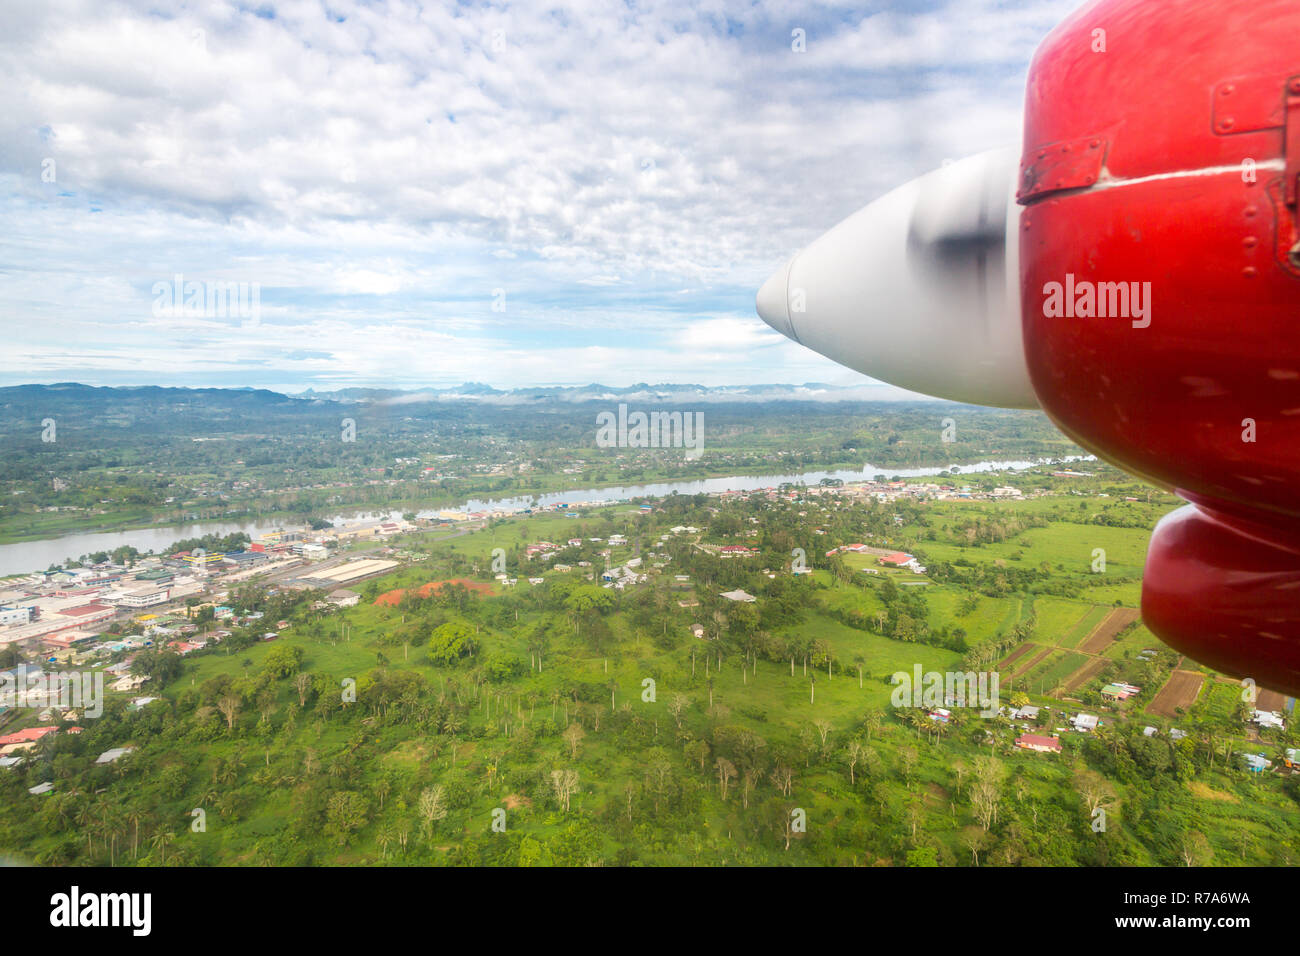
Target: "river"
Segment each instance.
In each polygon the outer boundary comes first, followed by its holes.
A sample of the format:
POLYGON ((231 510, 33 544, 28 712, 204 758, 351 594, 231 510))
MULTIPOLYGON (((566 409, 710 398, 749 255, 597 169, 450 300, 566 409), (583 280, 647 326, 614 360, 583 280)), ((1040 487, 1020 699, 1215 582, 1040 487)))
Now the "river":
MULTIPOLYGON (((867 464, 860 470, 818 471, 784 475, 738 476, 657 482, 645 484, 569 490, 541 495, 469 500, 461 505, 419 510, 419 517, 430 517, 442 510, 476 511, 519 511, 531 507, 545 507, 563 502, 601 501, 610 503, 642 497, 665 497, 675 492, 685 495, 731 491, 752 491, 788 483, 818 484, 824 478, 852 481, 870 480, 878 475, 907 478, 937 476, 958 467, 960 474, 1005 471, 1021 471, 1041 466, 1095 460, 1092 456, 1072 456, 1060 459, 1032 461, 986 461, 968 465, 904 469, 889 469, 867 464)), ((212 534, 225 535, 242 531, 253 537, 281 528, 302 526, 290 520, 259 519, 250 521, 204 521, 131 530, 73 534, 0 546, 0 576, 38 571, 84 555, 131 545, 141 552, 166 550, 177 541, 212 534)), ((331 517, 336 525, 359 519, 397 517, 402 511, 382 512, 358 511, 331 517)))

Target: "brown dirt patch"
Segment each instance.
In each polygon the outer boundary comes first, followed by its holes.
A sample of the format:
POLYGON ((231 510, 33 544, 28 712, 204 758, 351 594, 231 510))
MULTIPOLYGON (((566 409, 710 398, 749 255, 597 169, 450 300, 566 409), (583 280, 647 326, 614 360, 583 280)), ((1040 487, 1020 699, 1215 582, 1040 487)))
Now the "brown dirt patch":
MULTIPOLYGON (((483 594, 490 595, 494 592, 489 585, 462 578, 426 583, 415 590, 416 597, 427 598, 445 587, 452 585, 461 585, 474 594, 483 594)), ((374 605, 396 606, 406 594, 408 589, 394 589, 378 596, 374 601, 374 605)))
POLYGON ((1256 708, 1265 711, 1270 711, 1283 712, 1285 703, 1285 696, 1281 693, 1277 691, 1265 689, 1260 689, 1256 703, 1256 708))
POLYGON ((1148 706, 1146 712, 1167 717, 1175 717, 1177 707, 1186 711, 1196 699, 1204 680, 1204 675, 1197 672, 1176 670, 1148 706))
POLYGON ((510 794, 505 797, 503 801, 506 808, 510 810, 514 810, 520 807, 531 807, 531 799, 517 794, 510 794))

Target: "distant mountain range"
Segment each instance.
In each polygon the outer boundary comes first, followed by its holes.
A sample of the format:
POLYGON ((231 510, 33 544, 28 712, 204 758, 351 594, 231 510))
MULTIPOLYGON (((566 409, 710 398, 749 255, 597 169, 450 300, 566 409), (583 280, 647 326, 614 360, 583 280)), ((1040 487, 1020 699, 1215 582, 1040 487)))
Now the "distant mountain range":
POLYGON ((594 383, 580 386, 540 386, 502 390, 480 383, 466 383, 443 388, 403 389, 348 388, 331 391, 305 390, 296 397, 349 401, 360 401, 391 405, 434 402, 469 401, 497 404, 520 404, 554 402, 582 403, 589 402, 662 402, 676 404, 688 402, 773 402, 777 401, 852 402, 897 400, 889 387, 875 384, 836 386, 821 383, 789 384, 759 384, 739 386, 708 386, 696 384, 638 384, 622 387, 594 383))
POLYGON ((81 400, 129 399, 134 403, 184 403, 214 400, 246 406, 302 401, 315 403, 330 402, 393 405, 464 402, 500 405, 603 402, 715 403, 812 402, 860 402, 899 401, 889 386, 866 383, 844 387, 819 383, 730 386, 707 386, 695 384, 637 384, 620 388, 596 383, 580 386, 546 386, 504 389, 473 382, 455 386, 412 389, 350 388, 305 391, 289 394, 258 388, 189 388, 158 386, 95 386, 73 383, 0 387, 0 406, 38 401, 42 397, 81 400))

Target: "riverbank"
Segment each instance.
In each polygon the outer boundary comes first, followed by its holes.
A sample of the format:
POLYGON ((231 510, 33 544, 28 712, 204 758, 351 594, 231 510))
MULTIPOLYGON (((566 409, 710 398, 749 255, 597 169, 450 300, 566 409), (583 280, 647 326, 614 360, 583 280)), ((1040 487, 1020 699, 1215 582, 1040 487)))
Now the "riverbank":
MULTIPOLYGON (((397 500, 374 506, 343 509, 325 519, 337 523, 368 517, 387 517, 413 511, 420 517, 433 517, 445 509, 466 512, 519 512, 529 508, 549 508, 564 503, 598 502, 607 503, 680 494, 712 494, 730 491, 752 491, 784 484, 817 485, 824 479, 848 482, 871 480, 878 476, 903 479, 948 476, 953 466, 960 469, 959 475, 1020 472, 1044 466, 1089 460, 1091 456, 1070 456, 1065 458, 1030 461, 994 461, 904 469, 883 468, 869 463, 850 469, 782 474, 738 475, 568 489, 541 493, 518 493, 507 497, 466 499, 461 501, 397 500)), ((241 531, 253 538, 282 527, 305 525, 306 517, 300 514, 271 513, 254 518, 184 522, 135 528, 88 531, 47 538, 0 544, 0 576, 29 573, 85 556, 129 545, 142 553, 164 551, 179 540, 213 534, 226 535, 241 531)))

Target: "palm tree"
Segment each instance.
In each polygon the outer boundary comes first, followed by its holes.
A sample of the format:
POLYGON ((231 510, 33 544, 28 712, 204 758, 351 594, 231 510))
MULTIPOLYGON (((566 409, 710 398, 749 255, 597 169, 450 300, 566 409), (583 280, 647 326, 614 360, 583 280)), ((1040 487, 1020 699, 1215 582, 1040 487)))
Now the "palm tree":
POLYGON ((376 836, 376 841, 381 850, 382 858, 386 859, 388 854, 388 848, 396 839, 396 835, 391 825, 386 825, 381 827, 376 836))
POLYGON ((239 772, 243 768, 244 761, 241 753, 236 750, 222 765, 219 778, 221 782, 227 785, 232 785, 238 780, 239 772))
POLYGON ((115 853, 116 841, 122 825, 122 811, 116 800, 108 799, 100 806, 100 824, 103 832, 106 836, 110 852, 110 866, 115 865, 115 853))
POLYGON ((55 813, 61 830, 65 828, 69 822, 75 818, 77 808, 75 799, 69 794, 55 794, 55 813))
POLYGON ((165 863, 165 857, 166 847, 175 841, 175 834, 169 830, 160 830, 152 837, 151 842, 154 848, 160 850, 160 862, 165 863))
POLYGON ((79 806, 75 818, 77 823, 86 832, 88 843, 88 855, 93 854, 93 846, 91 842, 93 835, 93 827, 95 820, 95 808, 89 800, 79 806))
POLYGON ((139 806, 133 806, 126 811, 125 822, 134 828, 132 847, 132 857, 137 859, 138 853, 139 829, 140 823, 144 816, 144 812, 139 806))

